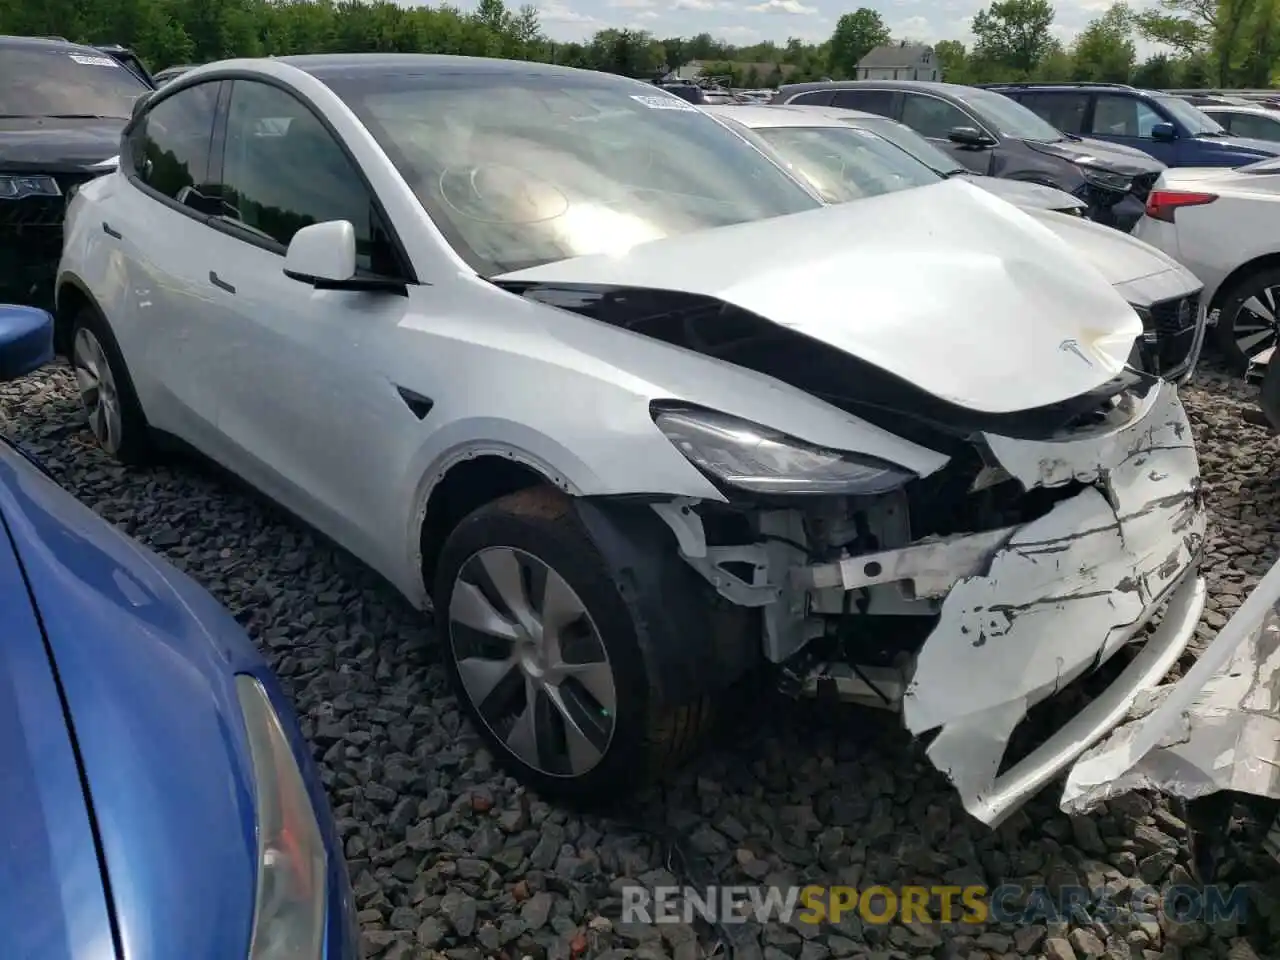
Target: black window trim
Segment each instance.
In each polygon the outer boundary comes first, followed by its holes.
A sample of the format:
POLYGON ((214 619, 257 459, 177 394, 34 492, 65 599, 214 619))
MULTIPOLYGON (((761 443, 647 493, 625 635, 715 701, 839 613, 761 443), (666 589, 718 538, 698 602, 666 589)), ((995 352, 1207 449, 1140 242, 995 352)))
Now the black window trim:
MULTIPOLYGON (((900 102, 899 117, 900 122, 905 122, 900 118, 905 117, 905 105, 907 101, 907 96, 912 95, 926 97, 946 103, 971 119, 978 130, 998 143, 1002 141, 1003 137, 991 131, 986 123, 974 116, 974 111, 962 102, 938 95, 930 91, 910 89, 901 91, 904 94, 900 102)), ((927 137, 925 139, 939 139, 927 137)))
MULTIPOLYGON (((403 277, 383 278, 420 286, 431 285, 419 278, 396 228, 380 198, 370 185, 364 171, 330 122, 308 97, 278 78, 246 70, 221 70, 193 77, 185 73, 166 84, 150 96, 143 109, 127 123, 122 133, 122 147, 131 134, 135 126, 159 104, 182 91, 202 83, 217 82, 221 84, 215 104, 214 122, 210 134, 207 168, 210 181, 220 181, 225 153, 226 129, 233 83, 238 80, 265 83, 292 97, 313 115, 336 143, 353 168, 389 235, 393 256, 403 273, 403 277)), ((212 229, 280 256, 284 255, 286 248, 277 242, 269 241, 225 219, 201 213, 144 184, 130 166, 126 175, 131 182, 150 197, 212 229)), ((378 276, 366 271, 360 271, 361 275, 378 276)))

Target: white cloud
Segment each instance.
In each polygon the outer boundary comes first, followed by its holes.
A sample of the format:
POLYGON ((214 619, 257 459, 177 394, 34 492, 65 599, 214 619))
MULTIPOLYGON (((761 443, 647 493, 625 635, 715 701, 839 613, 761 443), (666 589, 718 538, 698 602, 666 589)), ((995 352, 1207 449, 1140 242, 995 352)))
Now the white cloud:
POLYGON ((720 0, 674 0, 672 5, 675 10, 700 11, 708 11, 722 8, 726 5, 720 0))
POLYGON ((654 0, 608 0, 607 5, 612 8, 635 9, 648 9, 654 6, 654 0))
POLYGON ((747 10, 757 13, 778 13, 792 15, 809 15, 817 12, 817 8, 805 5, 797 0, 764 0, 760 3, 748 6, 747 10))
POLYGON ((596 18, 578 12, 557 0, 548 0, 537 5, 540 20, 545 22, 579 24, 583 25, 597 23, 596 18))

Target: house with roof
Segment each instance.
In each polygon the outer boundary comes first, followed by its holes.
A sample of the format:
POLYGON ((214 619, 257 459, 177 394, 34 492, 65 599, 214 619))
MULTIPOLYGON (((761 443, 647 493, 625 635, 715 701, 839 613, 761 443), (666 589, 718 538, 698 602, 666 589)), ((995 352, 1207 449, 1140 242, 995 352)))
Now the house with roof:
POLYGON ((874 48, 859 61, 856 68, 856 80, 912 80, 937 81, 942 80, 940 68, 931 46, 901 41, 897 43, 874 48))

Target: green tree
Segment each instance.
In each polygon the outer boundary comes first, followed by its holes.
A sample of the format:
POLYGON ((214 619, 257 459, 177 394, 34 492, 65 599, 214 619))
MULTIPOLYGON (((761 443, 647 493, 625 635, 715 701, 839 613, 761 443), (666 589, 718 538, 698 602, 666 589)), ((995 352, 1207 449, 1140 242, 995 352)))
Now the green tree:
POLYGON ((857 63, 871 50, 889 42, 890 34, 879 13, 873 9, 862 7, 853 12, 840 15, 830 41, 827 65, 832 76, 838 78, 855 76, 857 63))
POLYGON ((967 70, 968 66, 966 49, 961 42, 953 40, 944 40, 934 44, 934 52, 943 80, 958 83, 964 83, 968 81, 967 70))
POLYGON ((1129 83, 1136 59, 1136 50, 1132 37, 1132 13, 1125 3, 1115 3, 1101 16, 1091 21, 1077 38, 1072 51, 1074 66, 1074 79, 1108 82, 1129 83))
POLYGON ((1050 30, 1055 16, 1055 9, 1045 0, 995 0, 988 8, 977 13, 972 20, 971 29, 975 37, 974 57, 1000 70, 1006 71, 1021 79, 1030 78, 1051 48, 1053 40, 1050 30))

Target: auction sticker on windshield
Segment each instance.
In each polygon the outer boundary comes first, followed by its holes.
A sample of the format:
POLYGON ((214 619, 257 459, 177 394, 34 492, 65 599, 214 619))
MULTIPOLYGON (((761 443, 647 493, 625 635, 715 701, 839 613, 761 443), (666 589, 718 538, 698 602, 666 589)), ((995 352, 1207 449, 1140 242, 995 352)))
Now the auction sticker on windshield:
POLYGON ((654 96, 648 95, 632 95, 632 99, 650 108, 655 109, 675 110, 693 112, 697 112, 695 107, 678 97, 663 95, 654 96))
POLYGON ((74 62, 84 65, 90 65, 115 67, 120 65, 110 57, 78 54, 68 54, 74 62))

